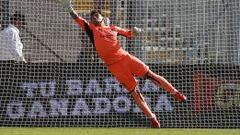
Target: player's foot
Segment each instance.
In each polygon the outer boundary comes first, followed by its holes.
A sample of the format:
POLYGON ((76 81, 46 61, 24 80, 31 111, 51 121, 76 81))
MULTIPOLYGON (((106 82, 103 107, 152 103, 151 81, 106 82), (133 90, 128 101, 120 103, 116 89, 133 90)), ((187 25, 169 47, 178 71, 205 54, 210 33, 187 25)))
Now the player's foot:
POLYGON ((152 118, 151 119, 151 124, 152 128, 160 128, 160 124, 156 117, 152 118))
POLYGON ((175 99, 179 101, 179 102, 183 102, 187 100, 187 97, 185 95, 178 91, 179 92, 177 92, 173 95, 175 99))

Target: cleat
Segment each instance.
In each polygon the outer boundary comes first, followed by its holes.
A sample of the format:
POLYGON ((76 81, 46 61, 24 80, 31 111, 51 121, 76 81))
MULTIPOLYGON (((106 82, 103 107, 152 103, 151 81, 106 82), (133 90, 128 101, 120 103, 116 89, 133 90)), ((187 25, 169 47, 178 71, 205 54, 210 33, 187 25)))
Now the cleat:
POLYGON ((152 118, 151 119, 151 127, 154 128, 160 128, 160 124, 158 120, 157 121, 156 117, 152 118))
POLYGON ((173 95, 175 99, 179 101, 179 102, 183 102, 187 100, 187 97, 180 92, 178 92, 173 95))

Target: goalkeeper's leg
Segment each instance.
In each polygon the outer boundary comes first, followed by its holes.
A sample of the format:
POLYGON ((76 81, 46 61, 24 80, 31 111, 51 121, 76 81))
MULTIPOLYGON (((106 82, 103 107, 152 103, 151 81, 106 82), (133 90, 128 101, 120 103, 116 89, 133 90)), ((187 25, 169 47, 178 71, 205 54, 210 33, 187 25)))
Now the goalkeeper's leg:
POLYGON ((150 120, 151 122, 152 128, 160 128, 160 124, 157 119, 155 114, 153 113, 152 112, 145 101, 143 97, 139 91, 137 85, 133 91, 131 91, 131 94, 135 102, 138 106, 150 120))
POLYGON ((147 78, 154 82, 154 83, 160 87, 161 87, 168 92, 173 95, 173 97, 177 100, 181 102, 185 101, 187 99, 185 95, 180 92, 171 85, 171 83, 170 83, 163 77, 156 74, 150 70, 149 70, 147 74, 146 73, 145 78, 147 78))

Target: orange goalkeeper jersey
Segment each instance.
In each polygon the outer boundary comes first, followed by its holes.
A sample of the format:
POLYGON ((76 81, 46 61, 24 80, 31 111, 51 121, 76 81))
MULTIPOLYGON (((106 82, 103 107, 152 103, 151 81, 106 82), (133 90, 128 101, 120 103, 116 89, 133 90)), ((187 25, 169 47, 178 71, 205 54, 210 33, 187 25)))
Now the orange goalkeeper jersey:
POLYGON ((122 49, 117 38, 118 35, 121 35, 126 37, 131 38, 132 35, 130 30, 121 28, 113 25, 107 26, 101 27, 103 26, 96 26, 93 24, 87 21, 81 17, 78 17, 75 21, 86 31, 91 41, 94 45, 96 49, 97 53, 107 65, 111 65, 111 64, 115 63, 120 60, 128 54, 129 53, 122 49))

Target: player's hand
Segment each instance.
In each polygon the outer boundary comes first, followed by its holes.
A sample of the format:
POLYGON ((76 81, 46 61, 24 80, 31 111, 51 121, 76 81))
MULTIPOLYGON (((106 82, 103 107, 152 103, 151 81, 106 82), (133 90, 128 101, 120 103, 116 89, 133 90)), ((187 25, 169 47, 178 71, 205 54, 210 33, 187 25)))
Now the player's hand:
POLYGON ((25 58, 23 57, 22 56, 18 62, 21 63, 22 63, 26 64, 27 62, 25 58))
POLYGON ((134 36, 138 35, 144 32, 144 30, 140 28, 136 27, 134 27, 132 28, 133 36, 134 36))
POLYGON ((25 59, 23 61, 25 64, 28 63, 25 59))
POLYGON ((69 12, 73 10, 72 8, 71 1, 73 0, 58 0, 59 3, 61 3, 64 9, 69 12))

